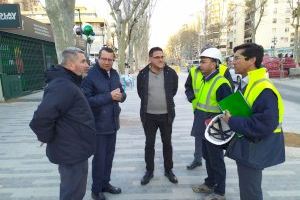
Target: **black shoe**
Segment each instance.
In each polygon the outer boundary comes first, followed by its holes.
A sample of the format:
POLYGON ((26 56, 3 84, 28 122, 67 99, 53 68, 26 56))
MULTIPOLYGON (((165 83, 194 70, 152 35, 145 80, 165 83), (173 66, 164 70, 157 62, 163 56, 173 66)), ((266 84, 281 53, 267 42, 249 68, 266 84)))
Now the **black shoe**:
POLYGON ((97 194, 96 194, 92 192, 91 195, 92 199, 97 200, 106 200, 106 199, 103 193, 101 192, 97 194))
POLYGON ((142 179, 141 180, 141 185, 145 185, 148 184, 153 177, 153 172, 151 171, 146 171, 146 172, 142 179))
POLYGON ((173 170, 168 170, 170 171, 165 171, 165 175, 169 180, 171 182, 175 184, 178 183, 177 177, 176 177, 172 171, 173 170))
POLYGON ((189 165, 187 167, 188 170, 192 170, 196 168, 197 167, 202 166, 202 163, 197 161, 194 161, 189 165))
POLYGON ((121 189, 121 188, 113 186, 110 184, 109 184, 101 190, 104 192, 107 192, 113 194, 120 194, 122 192, 121 189))

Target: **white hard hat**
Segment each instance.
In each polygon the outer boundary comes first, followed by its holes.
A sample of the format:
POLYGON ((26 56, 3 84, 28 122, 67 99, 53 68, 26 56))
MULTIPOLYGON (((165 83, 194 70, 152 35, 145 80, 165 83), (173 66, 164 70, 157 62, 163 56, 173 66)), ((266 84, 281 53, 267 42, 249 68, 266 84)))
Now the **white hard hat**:
POLYGON ((206 57, 219 60, 221 62, 223 61, 221 51, 219 49, 212 47, 213 48, 209 48, 203 51, 200 55, 200 57, 206 57))
POLYGON ((226 122, 222 119, 223 114, 219 114, 212 119, 207 126, 205 132, 205 136, 206 140, 207 140, 213 144, 217 145, 221 145, 225 144, 230 141, 235 134, 236 133, 232 131, 226 122))

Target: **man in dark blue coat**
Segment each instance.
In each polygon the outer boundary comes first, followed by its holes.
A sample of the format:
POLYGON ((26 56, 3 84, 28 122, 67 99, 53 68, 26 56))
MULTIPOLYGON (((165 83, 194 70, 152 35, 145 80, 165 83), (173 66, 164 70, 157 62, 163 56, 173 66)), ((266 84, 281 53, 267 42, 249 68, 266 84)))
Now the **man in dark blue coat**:
POLYGON ((240 197, 241 200, 263 200, 262 181, 262 172, 264 168, 273 166, 285 162, 285 152, 284 137, 282 129, 282 124, 284 109, 282 98, 279 92, 267 76, 266 68, 261 67, 264 53, 263 46, 253 43, 246 43, 241 45, 234 47, 234 59, 233 61, 235 72, 242 75, 240 90, 252 110, 252 114, 248 117, 231 116, 230 112, 226 112, 224 119, 228 124, 231 130, 240 134, 240 137, 234 137, 227 149, 226 155, 236 161, 239 179, 240 197))
POLYGON ((171 137, 172 133, 172 126, 175 115, 175 111, 174 96, 176 95, 178 87, 178 77, 175 71, 165 64, 164 59, 163 50, 159 47, 153 47, 149 52, 149 59, 150 63, 143 69, 139 72, 137 79, 137 89, 141 102, 140 115, 146 138, 145 152, 146 172, 141 181, 141 185, 147 185, 152 178, 154 169, 155 141, 156 133, 158 129, 160 130, 163 147, 163 151, 165 174, 169 181, 176 184, 178 181, 172 170, 173 166, 171 137))
POLYGON ((110 184, 110 178, 116 143, 116 134, 119 129, 119 117, 121 110, 119 106, 119 102, 124 102, 126 98, 126 95, 120 82, 120 78, 118 72, 112 68, 115 57, 115 55, 112 49, 108 47, 103 47, 99 53, 98 61, 96 63, 90 70, 87 76, 82 83, 82 87, 90 105, 94 115, 97 133, 96 134, 97 147, 92 163, 92 177, 93 181, 92 186, 92 198, 98 200, 104 200, 105 198, 102 192, 108 192, 113 194, 117 194, 121 193, 121 188, 115 187, 110 184))
POLYGON ((83 199, 86 191, 86 187, 88 171, 88 158, 94 153, 95 147, 95 127, 93 114, 85 97, 80 88, 81 80, 81 76, 87 73, 88 67, 85 56, 83 51, 77 48, 71 47, 66 49, 62 53, 62 64, 51 68, 47 72, 47 85, 45 89, 42 101, 35 112, 32 121, 29 123, 31 128, 37 136, 38 140, 47 144, 46 153, 51 162, 59 165, 58 169, 61 177, 60 192, 60 200, 67 200, 74 199, 78 200, 83 199))

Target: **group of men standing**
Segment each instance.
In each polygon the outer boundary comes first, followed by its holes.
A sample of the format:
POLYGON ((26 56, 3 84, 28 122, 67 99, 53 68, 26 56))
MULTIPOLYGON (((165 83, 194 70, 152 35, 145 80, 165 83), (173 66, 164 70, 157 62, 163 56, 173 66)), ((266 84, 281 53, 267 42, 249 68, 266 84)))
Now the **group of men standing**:
MULTIPOLYGON (((91 197, 96 200, 105 200, 104 192, 115 194, 121 193, 121 189, 110 184, 110 178, 115 149, 117 132, 120 128, 119 117, 121 110, 119 103, 125 101, 126 95, 120 82, 119 74, 112 67, 115 57, 113 50, 108 47, 104 47, 100 50, 98 60, 89 71, 84 52, 79 49, 73 47, 65 49, 62 54, 63 59, 61 64, 49 69, 47 73, 47 83, 42 101, 35 112, 30 126, 41 142, 47 143, 46 154, 51 162, 57 164, 61 179, 60 188, 60 200, 76 200, 83 199, 86 189, 88 169, 88 158, 93 155, 92 166, 92 178, 91 197)), ((259 146, 259 151, 265 151, 264 156, 274 156, 266 161, 260 161, 258 157, 252 158, 257 162, 264 162, 258 166, 242 158, 236 158, 234 149, 229 156, 237 161, 240 186, 241 200, 262 200, 261 181, 263 168, 284 162, 284 149, 282 129, 278 126, 282 121, 283 107, 280 95, 276 89, 266 76, 261 65, 263 50, 261 46, 251 43, 235 47, 234 62, 237 72, 241 73, 245 83, 243 88, 247 95, 253 114, 248 118, 235 117, 228 113, 223 117, 232 130, 244 134, 245 138, 242 151, 251 151, 251 145, 266 141, 263 146, 259 146), (276 142, 277 147, 276 151, 272 151, 269 141, 276 142), (268 101, 268 106, 262 103, 268 101)), ((207 177, 201 185, 193 186, 193 192, 208 193, 206 200, 216 200, 225 199, 225 187, 226 173, 223 150, 228 146, 218 146, 205 140, 204 135, 207 121, 221 112, 217 103, 233 93, 232 82, 225 66, 221 66, 221 53, 218 49, 211 47, 201 53, 200 66, 196 66, 191 69, 185 85, 187 100, 192 103, 194 115, 192 134, 195 138, 195 148, 194 161, 186 168, 191 169, 202 165, 202 156, 205 160, 207 177)), ((149 52, 149 64, 140 71, 137 77, 137 91, 141 101, 140 116, 145 136, 145 155, 146 171, 141 180, 141 185, 147 185, 154 176, 154 162, 156 133, 159 128, 163 147, 163 154, 165 175, 171 183, 177 184, 178 180, 173 171, 172 126, 175 116, 175 105, 174 100, 178 87, 178 77, 175 71, 165 63, 163 49, 154 46, 149 52)))

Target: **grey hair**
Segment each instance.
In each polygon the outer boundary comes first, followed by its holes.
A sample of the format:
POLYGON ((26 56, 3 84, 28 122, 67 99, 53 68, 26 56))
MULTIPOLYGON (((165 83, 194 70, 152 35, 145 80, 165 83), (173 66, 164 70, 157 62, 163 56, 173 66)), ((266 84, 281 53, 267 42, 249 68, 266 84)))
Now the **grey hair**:
POLYGON ((77 54, 80 53, 84 54, 84 51, 76 47, 69 47, 65 49, 64 49, 62 53, 62 60, 61 65, 66 65, 67 61, 74 60, 75 57, 77 57, 77 54))

